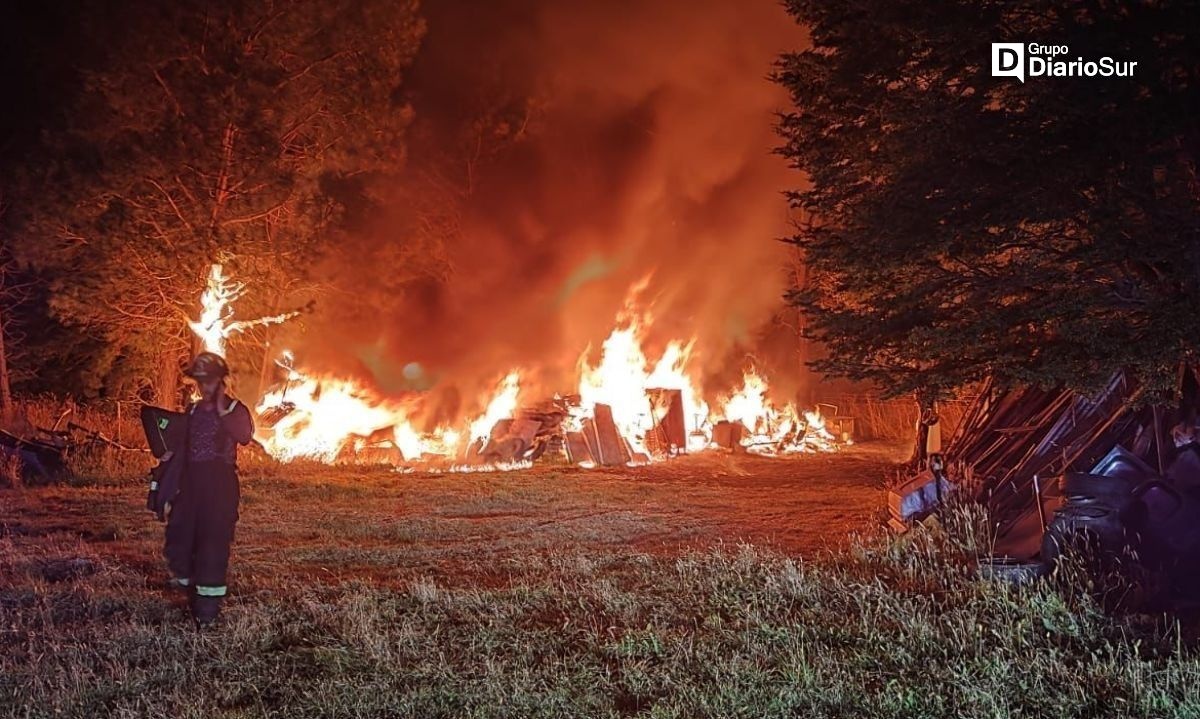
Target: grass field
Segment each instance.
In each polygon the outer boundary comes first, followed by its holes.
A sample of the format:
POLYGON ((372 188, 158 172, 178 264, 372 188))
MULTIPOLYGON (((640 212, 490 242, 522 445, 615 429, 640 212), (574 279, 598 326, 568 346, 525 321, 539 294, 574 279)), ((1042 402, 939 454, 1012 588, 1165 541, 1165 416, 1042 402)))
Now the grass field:
POLYGON ((783 460, 705 456, 645 468, 610 471, 546 468, 507 474, 424 475, 298 465, 247 469, 228 604, 219 630, 193 631, 181 600, 159 588, 165 575, 158 553, 162 527, 141 510, 145 489, 139 482, 99 480, 72 486, 0 489, 0 716, 135 717, 657 717, 1200 716, 1200 654, 1191 627, 1155 617, 1104 618, 1084 596, 1048 585, 1018 589, 977 580, 969 562, 987 544, 981 516, 966 510, 898 539, 876 530, 892 448, 867 446, 843 454, 783 460))

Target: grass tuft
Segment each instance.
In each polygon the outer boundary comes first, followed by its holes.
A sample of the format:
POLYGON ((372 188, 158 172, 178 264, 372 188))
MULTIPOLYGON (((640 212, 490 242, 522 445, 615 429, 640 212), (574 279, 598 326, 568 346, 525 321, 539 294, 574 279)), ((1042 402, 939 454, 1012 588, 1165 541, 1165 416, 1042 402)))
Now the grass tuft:
POLYGON ((7 716, 228 716, 613 717, 895 717, 1098 716, 1192 717, 1200 714, 1198 653, 1179 624, 1145 617, 1108 618, 1087 597, 1066 595, 1049 582, 1019 588, 978 578, 971 562, 985 545, 977 511, 964 508, 900 538, 875 533, 858 537, 848 549, 807 561, 745 543, 667 555, 567 546, 547 554, 531 555, 497 586, 449 581, 424 573, 396 585, 360 577, 348 580, 271 575, 271 565, 247 560, 218 632, 191 631, 178 604, 157 589, 150 572, 64 534, 0 536, 0 705, 7 716))

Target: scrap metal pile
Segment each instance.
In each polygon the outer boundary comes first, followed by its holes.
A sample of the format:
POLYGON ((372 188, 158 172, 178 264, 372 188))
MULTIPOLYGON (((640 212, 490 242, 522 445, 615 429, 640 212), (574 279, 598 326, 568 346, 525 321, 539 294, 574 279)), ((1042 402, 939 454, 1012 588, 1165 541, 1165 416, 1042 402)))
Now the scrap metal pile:
POLYGON ((1025 576, 1048 572, 1063 552, 1085 547, 1091 554, 1138 565, 1138 569, 1156 577, 1173 596, 1200 597, 1200 384, 1195 367, 1184 367, 1180 374, 1177 404, 1146 404, 1143 388, 1118 372, 1101 392, 1091 398, 1070 391, 1027 387, 1007 389, 986 386, 942 454, 931 455, 928 466, 890 494, 893 521, 906 524, 931 512, 950 493, 961 492, 987 506, 996 529, 995 557, 1019 567, 1025 576))

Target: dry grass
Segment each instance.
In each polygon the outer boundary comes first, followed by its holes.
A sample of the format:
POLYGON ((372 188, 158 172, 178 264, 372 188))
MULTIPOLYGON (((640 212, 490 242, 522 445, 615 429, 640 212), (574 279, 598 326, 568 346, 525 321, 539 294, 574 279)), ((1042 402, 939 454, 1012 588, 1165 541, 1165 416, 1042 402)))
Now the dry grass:
POLYGON ((634 552, 581 552, 571 547, 523 561, 512 581, 500 587, 449 585, 426 575, 397 586, 353 580, 244 582, 217 633, 195 634, 140 573, 71 539, 46 539, 35 544, 0 540, 0 599, 6 615, 0 701, 10 716, 290 716, 534 717, 1003 716, 1088 717, 1100 715, 1171 717, 1196 716, 1197 654, 1182 645, 1176 629, 1108 620, 1086 603, 1070 603, 1048 585, 1020 590, 974 580, 953 536, 923 533, 900 542, 869 538, 841 555, 810 563, 742 544, 666 557, 634 552))
POLYGON ((976 579, 971 560, 988 542, 980 515, 966 511, 899 539, 873 531, 823 552, 802 539, 814 531, 833 541, 850 526, 866 528, 878 500, 878 477, 868 486, 861 475, 887 467, 883 457, 866 454, 779 462, 746 458, 680 462, 658 468, 606 473, 559 470, 505 475, 421 476, 318 467, 261 468, 248 472, 228 608, 219 631, 198 634, 188 626, 180 600, 158 589, 163 572, 155 554, 162 529, 138 511, 141 487, 113 485, 0 490, 0 715, 18 717, 622 717, 990 717, 1197 716, 1198 654, 1187 631, 1170 622, 1104 616, 1089 601, 1046 585, 1017 589, 976 579), (838 495, 857 518, 836 523, 819 502, 840 484, 865 491, 838 495))
MULTIPOLYGON (((837 397, 833 404, 837 406, 840 414, 854 417, 857 436, 865 441, 880 440, 910 442, 915 438, 919 415, 916 403, 910 399, 883 400, 865 395, 837 397)), ((970 406, 970 397, 943 401, 939 405, 939 414, 942 424, 942 436, 946 441, 950 438, 970 406)))
MULTIPOLYGON (((38 429, 69 431, 72 423, 131 449, 121 449, 111 444, 89 438, 86 431, 73 430, 70 436, 71 446, 67 454, 67 464, 74 474, 87 476, 89 482, 101 479, 115 482, 130 476, 142 476, 149 470, 152 460, 143 449, 145 442, 138 415, 140 404, 133 402, 101 402, 85 405, 53 398, 34 398, 15 402, 14 411, 2 428, 23 438, 47 439, 38 429)), ((7 479, 9 487, 21 481, 19 464, 0 472, 0 483, 7 479)))

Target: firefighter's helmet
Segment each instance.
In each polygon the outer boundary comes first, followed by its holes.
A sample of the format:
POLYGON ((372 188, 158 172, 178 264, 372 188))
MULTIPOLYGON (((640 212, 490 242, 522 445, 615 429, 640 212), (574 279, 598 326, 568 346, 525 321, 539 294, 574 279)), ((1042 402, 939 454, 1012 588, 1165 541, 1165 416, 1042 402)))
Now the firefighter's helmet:
POLYGON ((212 379, 220 379, 229 375, 229 369, 227 363, 220 355, 208 351, 197 354, 185 371, 187 376, 199 381, 204 381, 212 379))

